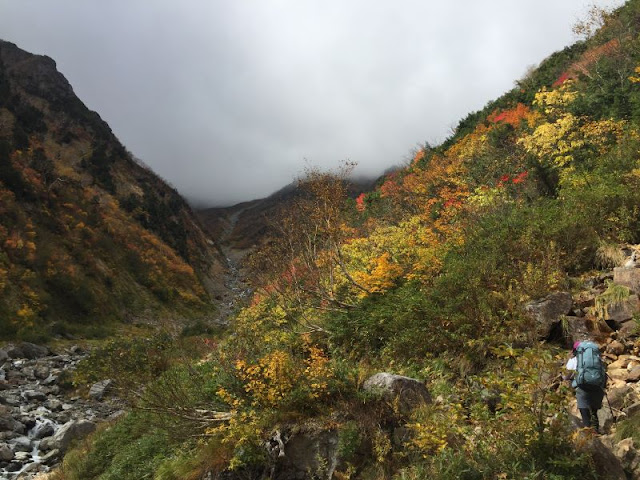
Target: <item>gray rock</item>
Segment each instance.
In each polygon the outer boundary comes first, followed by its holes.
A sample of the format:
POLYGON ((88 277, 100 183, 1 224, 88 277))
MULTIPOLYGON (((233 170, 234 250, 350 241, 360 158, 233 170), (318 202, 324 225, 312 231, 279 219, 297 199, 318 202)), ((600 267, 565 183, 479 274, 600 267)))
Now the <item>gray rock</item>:
POLYGON ((287 440, 284 447, 284 455, 278 456, 274 478, 286 480, 315 478, 313 479, 331 479, 337 466, 338 434, 336 430, 322 431, 315 431, 311 430, 296 433, 287 440))
POLYGON ((615 267, 614 270, 613 280, 615 284, 623 285, 626 286, 636 293, 640 293, 640 269, 636 268, 615 267))
POLYGON ((42 439, 46 437, 49 437, 53 435, 55 431, 53 423, 48 422, 40 423, 32 429, 32 435, 33 439, 38 440, 42 439))
POLYGON ((5 349, 0 349, 0 364, 4 363, 5 361, 9 359, 9 357, 5 349))
POLYGON ((542 338, 547 338, 550 334, 554 326, 560 322, 562 316, 567 315, 571 310, 573 305, 573 301, 570 293, 566 292, 556 292, 542 299, 526 304, 523 308, 528 315, 535 320, 537 334, 542 338))
POLYGON ((567 331, 563 333, 565 333, 567 340, 567 346, 573 345, 575 341, 583 340, 584 338, 588 338, 589 334, 589 329, 588 329, 586 320, 584 316, 571 317, 567 317, 567 331))
POLYGON ((92 385, 89 392, 89 396, 95 400, 101 400, 108 391, 113 384, 113 380, 108 379, 96 383, 92 385))
POLYGON ((0 402, 2 402, 6 405, 13 406, 13 407, 22 405, 21 404, 21 398, 16 395, 8 394, 1 397, 0 398, 0 402))
POLYGON ((21 434, 25 432, 25 426, 20 422, 16 420, 10 416, 4 416, 0 418, 0 431, 8 431, 21 434))
POLYGON ((607 307, 607 320, 615 325, 615 328, 619 329, 625 322, 631 321, 634 315, 640 312, 640 305, 638 299, 638 295, 631 295, 619 304, 607 307))
POLYGON ((65 452, 73 440, 84 438, 95 430, 96 424, 92 421, 84 420, 72 420, 66 423, 51 437, 45 438, 40 445, 41 449, 46 451, 56 449, 65 452))
POLYGON ((21 436, 14 439, 10 442, 13 445, 14 451, 19 451, 30 452, 32 449, 32 442, 27 436, 21 436))
POLYGON ((50 374, 50 370, 48 366, 44 365, 37 365, 34 369, 34 377, 40 380, 43 380, 48 378, 50 374))
POLYGON ((31 456, 31 454, 27 451, 18 451, 16 452, 15 453, 14 460, 18 462, 24 462, 28 460, 31 456))
POLYGON ((584 450, 591 455, 593 460, 595 473, 599 479, 614 480, 627 480, 623 464, 614 454, 600 439, 586 437, 581 440, 581 446, 580 450, 584 450))
POLYGON ((23 342, 18 345, 12 345, 7 347, 6 352, 9 357, 10 358, 14 359, 18 358, 35 359, 47 356, 50 352, 48 348, 43 346, 39 346, 28 342, 23 342))
POLYGON ((629 385, 625 385, 620 387, 607 389, 607 401, 611 403, 612 408, 617 410, 621 410, 627 402, 627 397, 634 391, 629 385))
POLYGON ((393 401, 398 400, 398 405, 401 412, 406 412, 410 411, 421 404, 427 404, 432 402, 431 396, 424 383, 418 380, 408 377, 383 372, 375 374, 364 382, 363 387, 365 391, 382 393, 383 398, 389 401, 393 401))
POLYGON ((614 423, 614 418, 611 410, 608 406, 603 405, 603 408, 599 409, 597 413, 600 429, 600 431, 609 432, 614 423))
POLYGON ((58 377, 55 375, 54 375, 51 374, 39 383, 42 383, 40 384, 45 386, 55 384, 57 381, 58 377))
POLYGON ((61 458, 61 454, 60 450, 54 449, 44 455, 40 457, 40 461, 42 464, 51 466, 58 462, 61 458))
POLYGON ((29 401, 44 401, 47 399, 47 395, 41 391, 35 390, 25 390, 22 395, 25 399, 29 401))
POLYGON ((14 456, 13 452, 8 445, 4 444, 0 444, 0 461, 9 461, 13 460, 14 456))
POLYGON ((640 402, 637 402, 630 405, 622 411, 626 414, 627 418, 631 417, 639 413, 640 411, 640 402))
POLYGON ((45 407, 54 412, 58 412, 62 410, 62 401, 54 397, 49 397, 45 403, 45 407))

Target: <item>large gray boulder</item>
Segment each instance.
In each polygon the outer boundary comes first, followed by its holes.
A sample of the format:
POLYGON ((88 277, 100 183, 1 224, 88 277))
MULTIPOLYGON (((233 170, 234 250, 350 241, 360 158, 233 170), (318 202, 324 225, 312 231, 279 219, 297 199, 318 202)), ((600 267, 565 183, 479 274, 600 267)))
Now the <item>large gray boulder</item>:
POLYGON ((638 295, 631 295, 620 303, 607 307, 607 320, 613 323, 616 329, 621 328, 624 323, 632 320, 634 314, 640 313, 640 305, 638 295))
POLYGON ((422 404, 427 404, 432 402, 431 395, 423 382, 409 377, 383 372, 373 375, 364 382, 363 387, 365 391, 367 391, 381 394, 385 400, 393 402, 397 401, 400 412, 406 413, 422 404))
POLYGON ((640 268, 628 267, 615 267, 614 270, 613 283, 626 286, 629 288, 635 293, 640 293, 640 268))
POLYGON ((14 456, 13 452, 7 444, 0 444, 0 461, 4 461, 7 462, 13 460, 14 456))
POLYGON ((72 420, 62 425, 52 437, 48 437, 43 440, 40 445, 41 449, 46 451, 51 450, 58 450, 65 453, 72 441, 86 437, 96 429, 96 423, 84 419, 82 420, 72 420))
POLYGON ((331 480, 338 463, 338 432, 334 430, 323 430, 305 429, 294 433, 287 439, 284 445, 284 455, 279 456, 276 465, 275 478, 282 480, 324 479, 331 480))
POLYGON ((535 322, 537 335, 544 339, 548 338, 553 328, 560 322, 562 317, 570 313, 573 305, 573 300, 571 294, 567 292, 556 292, 547 296, 542 299, 531 302, 525 305, 524 310, 535 322))

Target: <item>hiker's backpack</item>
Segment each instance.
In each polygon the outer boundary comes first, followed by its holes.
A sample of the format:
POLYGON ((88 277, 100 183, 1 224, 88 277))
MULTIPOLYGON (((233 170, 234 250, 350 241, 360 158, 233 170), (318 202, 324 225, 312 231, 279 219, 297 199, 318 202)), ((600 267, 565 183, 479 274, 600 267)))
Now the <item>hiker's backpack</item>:
POLYGON ((592 342, 581 342, 576 349, 577 367, 577 373, 574 382, 576 387, 580 387, 584 390, 604 389, 606 385, 606 371, 604 363, 602 360, 598 346, 592 342))

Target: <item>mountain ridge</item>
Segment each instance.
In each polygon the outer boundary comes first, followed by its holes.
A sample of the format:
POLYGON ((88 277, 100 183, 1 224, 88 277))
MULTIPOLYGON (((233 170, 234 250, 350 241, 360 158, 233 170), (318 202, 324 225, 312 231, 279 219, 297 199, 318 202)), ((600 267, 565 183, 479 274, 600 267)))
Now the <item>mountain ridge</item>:
POLYGON ((100 324, 99 319, 121 320, 139 317, 150 318, 148 308, 170 317, 215 317, 213 299, 224 287, 220 278, 225 266, 219 250, 203 230, 188 204, 175 190, 135 159, 124 147, 97 113, 89 110, 75 94, 72 87, 49 57, 27 53, 10 42, 0 41, 0 178, 3 196, 3 218, 0 240, 4 252, 0 260, 1 284, 0 309, 4 318, 3 335, 37 335, 50 328, 59 332, 78 329, 83 324, 100 324))

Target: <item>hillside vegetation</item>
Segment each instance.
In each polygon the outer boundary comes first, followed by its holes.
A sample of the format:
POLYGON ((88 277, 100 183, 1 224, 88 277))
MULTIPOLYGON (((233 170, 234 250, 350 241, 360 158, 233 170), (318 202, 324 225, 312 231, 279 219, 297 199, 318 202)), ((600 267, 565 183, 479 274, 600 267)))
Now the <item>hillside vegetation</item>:
MULTIPOLYGON (((163 373, 132 401, 137 408, 125 418, 103 429, 68 455, 58 476, 67 479, 117 479, 281 478, 277 445, 299 433, 334 436, 339 462, 331 465, 318 460, 307 478, 371 479, 599 478, 592 456, 574 435, 566 408, 572 393, 557 380, 566 340, 558 336, 556 344, 541 342, 533 320, 523 311, 525 303, 557 291, 576 291, 611 258, 604 253, 622 244, 640 244, 640 0, 631 0, 614 13, 598 12, 577 27, 584 39, 545 60, 510 91, 460 122, 454 134, 441 145, 419 148, 410 165, 381 179, 376 190, 349 200, 344 182, 351 166, 337 172, 309 171, 299 186, 304 191, 274 224, 277 233, 253 259, 257 289, 251 304, 236 315, 232 335, 200 342, 204 360, 192 365, 163 349, 168 359, 163 373), (362 389, 365 379, 379 370, 424 379, 435 402, 410 410, 362 389)), ((134 378, 140 366, 123 364, 121 350, 94 351, 100 370, 86 363, 85 378, 134 378)), ((595 311, 589 321, 594 325, 603 320, 595 311)))
POLYGON ((53 335, 74 334, 105 335, 107 325, 123 321, 202 317, 211 314, 212 306, 210 295, 220 264, 189 207, 177 192, 131 156, 96 113, 85 108, 50 58, 30 54, 9 43, 0 41, 0 338, 48 339, 53 335))

